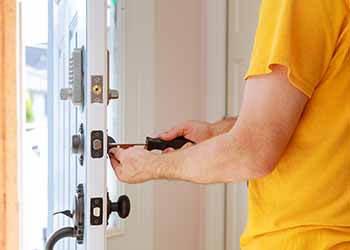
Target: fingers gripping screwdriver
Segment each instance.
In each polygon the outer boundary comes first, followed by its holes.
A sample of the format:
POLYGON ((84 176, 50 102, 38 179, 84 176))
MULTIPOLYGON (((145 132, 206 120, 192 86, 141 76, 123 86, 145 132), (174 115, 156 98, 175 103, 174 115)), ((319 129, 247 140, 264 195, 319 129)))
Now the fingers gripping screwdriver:
POLYGON ((194 142, 182 136, 174 139, 170 141, 166 141, 159 138, 155 138, 147 137, 146 140, 145 144, 120 144, 116 143, 114 139, 112 137, 108 137, 108 151, 113 148, 119 148, 126 149, 130 147, 137 146, 144 146, 146 150, 150 151, 155 150, 162 150, 162 151, 168 148, 179 149, 185 145, 185 144, 190 143, 195 144, 194 142))

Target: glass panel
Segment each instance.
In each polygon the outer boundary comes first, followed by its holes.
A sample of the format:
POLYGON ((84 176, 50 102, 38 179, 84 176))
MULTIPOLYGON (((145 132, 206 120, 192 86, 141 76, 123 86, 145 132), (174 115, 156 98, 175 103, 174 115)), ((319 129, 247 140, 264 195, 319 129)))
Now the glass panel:
POLYGON ((44 249, 45 235, 47 225, 48 193, 47 180, 48 170, 47 166, 48 150, 48 132, 47 113, 48 109, 47 84, 47 65, 48 61, 47 40, 48 35, 47 32, 47 0, 26 0, 21 3, 22 9, 22 18, 20 19, 22 30, 22 39, 21 43, 23 63, 22 80, 21 84, 23 96, 19 97, 24 101, 24 107, 22 117, 26 117, 21 125, 23 129, 22 146, 21 187, 21 205, 20 216, 21 222, 21 249, 26 250, 34 250, 44 249))

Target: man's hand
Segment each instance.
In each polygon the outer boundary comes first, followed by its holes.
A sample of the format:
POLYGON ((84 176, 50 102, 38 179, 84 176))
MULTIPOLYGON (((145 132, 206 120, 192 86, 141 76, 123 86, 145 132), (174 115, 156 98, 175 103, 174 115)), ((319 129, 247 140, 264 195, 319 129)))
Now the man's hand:
POLYGON ((169 141, 181 136, 183 136, 188 139, 194 142, 199 143, 210 138, 214 136, 214 134, 210 123, 205 122, 193 121, 189 121, 179 125, 160 135, 160 138, 164 140, 169 141))
POLYGON ((115 148, 110 150, 109 154, 112 166, 119 180, 126 183, 133 184, 138 183, 142 183, 147 181, 157 179, 157 173, 156 169, 153 165, 155 161, 159 156, 140 147, 132 147, 127 149, 115 148))

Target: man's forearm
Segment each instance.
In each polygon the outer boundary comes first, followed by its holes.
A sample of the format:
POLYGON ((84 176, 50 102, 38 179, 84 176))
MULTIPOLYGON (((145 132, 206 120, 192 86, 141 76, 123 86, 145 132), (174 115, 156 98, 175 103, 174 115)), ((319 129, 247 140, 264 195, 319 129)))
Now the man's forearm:
POLYGON ((210 125, 212 130, 213 136, 217 136, 226 133, 231 130, 235 123, 237 119, 237 117, 228 117, 222 120, 217 122, 210 125))
POLYGON ((252 178, 260 177, 265 174, 257 169, 255 156, 249 148, 231 133, 225 133, 195 146, 169 154, 162 155, 162 159, 159 161, 159 165, 156 163, 157 174, 156 179, 171 179, 187 181, 204 184, 219 183, 232 183, 252 178))

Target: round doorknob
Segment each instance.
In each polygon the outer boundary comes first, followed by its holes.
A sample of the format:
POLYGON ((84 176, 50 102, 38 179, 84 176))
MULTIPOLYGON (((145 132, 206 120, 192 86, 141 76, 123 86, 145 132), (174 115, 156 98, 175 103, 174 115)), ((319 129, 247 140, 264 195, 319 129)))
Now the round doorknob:
POLYGON ((130 203, 130 199, 125 195, 121 196, 120 196, 117 203, 116 202, 117 208, 117 212, 120 217, 120 218, 124 219, 128 217, 130 213, 131 204, 130 203))
POLYGON ((131 208, 130 199, 125 195, 120 196, 117 202, 113 202, 109 199, 109 195, 107 195, 108 197, 107 211, 108 217, 109 219, 110 214, 113 212, 117 212, 120 218, 124 219, 128 217, 130 213, 131 208))

